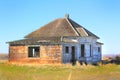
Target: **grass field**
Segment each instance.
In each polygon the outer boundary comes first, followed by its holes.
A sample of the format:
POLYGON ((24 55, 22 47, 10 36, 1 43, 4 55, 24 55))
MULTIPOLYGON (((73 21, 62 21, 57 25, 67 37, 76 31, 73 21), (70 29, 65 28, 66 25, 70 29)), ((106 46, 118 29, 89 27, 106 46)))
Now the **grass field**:
POLYGON ((7 54, 3 53, 0 53, 0 60, 8 60, 8 54, 6 53, 7 54))
POLYGON ((33 65, 35 66, 27 65, 14 65, 10 64, 7 62, 0 62, 0 80, 120 80, 120 65, 110 64, 98 66, 94 66, 90 65, 86 66, 81 66, 77 65, 77 66, 65 65, 56 66, 48 65, 33 65))

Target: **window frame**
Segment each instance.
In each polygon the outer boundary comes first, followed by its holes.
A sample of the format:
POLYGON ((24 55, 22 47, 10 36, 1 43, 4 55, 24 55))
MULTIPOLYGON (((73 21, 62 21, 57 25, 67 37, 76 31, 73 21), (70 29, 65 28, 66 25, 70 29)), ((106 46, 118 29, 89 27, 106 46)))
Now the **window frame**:
POLYGON ((90 57, 92 57, 92 45, 90 43, 90 57))
POLYGON ((81 57, 85 57, 85 44, 81 44, 81 57))
POLYGON ((65 46, 65 53, 68 54, 69 52, 69 46, 65 46))
POLYGON ((28 58, 40 58, 40 47, 28 47, 28 58))
POLYGON ((98 47, 98 51, 100 54, 101 50, 101 47, 98 47))

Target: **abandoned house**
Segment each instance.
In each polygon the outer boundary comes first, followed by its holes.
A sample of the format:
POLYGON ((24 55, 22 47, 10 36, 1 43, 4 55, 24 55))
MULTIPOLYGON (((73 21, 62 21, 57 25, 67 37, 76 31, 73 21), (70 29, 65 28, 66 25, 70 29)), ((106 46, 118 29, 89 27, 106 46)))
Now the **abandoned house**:
POLYGON ((24 38, 25 39, 8 42, 9 46, 9 61, 12 62, 31 63, 49 64, 60 63, 60 64, 65 63, 69 63, 72 61, 77 61, 89 63, 95 63, 101 61, 102 47, 102 43, 96 41, 100 38, 94 34, 77 23, 71 19, 70 20, 68 13, 64 18, 60 18, 56 19, 34 31, 24 37, 24 38))

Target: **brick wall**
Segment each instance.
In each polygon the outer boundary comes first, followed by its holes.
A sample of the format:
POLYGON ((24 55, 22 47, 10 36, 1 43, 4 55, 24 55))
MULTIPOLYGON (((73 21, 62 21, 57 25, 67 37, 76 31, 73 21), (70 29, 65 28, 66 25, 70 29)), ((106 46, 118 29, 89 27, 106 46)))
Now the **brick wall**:
POLYGON ((9 61, 15 61, 29 57, 28 56, 28 53, 27 55, 28 51, 28 48, 25 46, 9 46, 9 61))
POLYGON ((43 45, 45 46, 40 46, 40 55, 41 61, 47 61, 49 63, 61 63, 62 61, 61 62, 62 58, 61 60, 62 54, 62 46, 60 45, 43 45))
POLYGON ((27 63, 35 63, 44 64, 48 64, 61 63, 62 61, 61 62, 62 58, 61 60, 62 54, 62 46, 60 45, 41 45, 40 48, 40 57, 38 58, 32 58, 28 57, 28 47, 26 46, 9 46, 9 61, 12 62, 27 63))

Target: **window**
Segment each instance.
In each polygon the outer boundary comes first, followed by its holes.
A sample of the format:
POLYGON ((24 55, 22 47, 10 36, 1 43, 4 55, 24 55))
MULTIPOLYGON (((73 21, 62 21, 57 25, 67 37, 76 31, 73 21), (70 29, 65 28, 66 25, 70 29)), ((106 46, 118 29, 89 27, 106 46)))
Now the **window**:
POLYGON ((65 53, 69 53, 69 47, 67 45, 65 48, 65 53))
POLYGON ((98 48, 98 52, 101 52, 101 48, 99 46, 98 48))
POLYGON ((81 44, 81 57, 83 57, 85 56, 84 53, 85 55, 84 51, 85 53, 84 48, 84 44, 81 44))
POLYGON ((28 57, 40 57, 40 52, 39 47, 29 47, 28 50, 28 57))
POLYGON ((91 53, 92 49, 92 46, 90 44, 90 58, 92 55, 92 51, 91 53))

